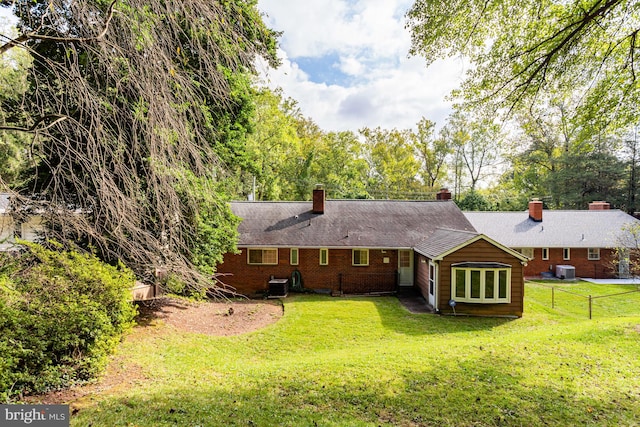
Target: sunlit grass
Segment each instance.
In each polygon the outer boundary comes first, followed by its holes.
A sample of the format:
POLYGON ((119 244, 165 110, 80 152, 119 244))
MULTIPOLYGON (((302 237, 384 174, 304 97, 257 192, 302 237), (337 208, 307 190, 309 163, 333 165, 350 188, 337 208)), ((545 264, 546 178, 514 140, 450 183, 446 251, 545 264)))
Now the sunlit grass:
POLYGON ((333 298, 325 296, 296 296, 285 299, 285 316, 276 324, 258 332, 226 339, 166 330, 163 325, 136 331, 119 349, 119 364, 143 367, 144 377, 130 387, 85 398, 72 426, 192 426, 251 425, 258 426, 509 425, 634 425, 640 418, 640 305, 622 305, 626 311, 616 315, 589 320, 579 312, 551 310, 546 288, 528 284, 524 318, 515 320, 411 314, 394 298, 333 298))

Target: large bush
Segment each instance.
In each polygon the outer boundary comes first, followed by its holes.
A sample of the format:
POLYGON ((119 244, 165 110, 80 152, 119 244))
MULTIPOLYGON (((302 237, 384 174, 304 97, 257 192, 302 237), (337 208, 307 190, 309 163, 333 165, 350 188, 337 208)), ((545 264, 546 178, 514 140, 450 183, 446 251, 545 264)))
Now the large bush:
POLYGON ((123 333, 132 326, 135 313, 130 290, 135 280, 131 271, 106 265, 92 255, 71 251, 50 250, 35 244, 27 244, 25 251, 18 255, 0 254, 0 401, 6 401, 18 395, 44 392, 93 378, 104 367, 108 355, 121 339, 123 333))

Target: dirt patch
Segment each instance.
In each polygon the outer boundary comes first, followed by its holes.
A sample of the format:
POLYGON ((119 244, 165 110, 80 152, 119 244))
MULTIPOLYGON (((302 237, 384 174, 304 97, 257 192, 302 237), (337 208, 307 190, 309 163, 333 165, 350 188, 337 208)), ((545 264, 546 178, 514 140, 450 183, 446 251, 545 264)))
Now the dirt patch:
MULTIPOLYGON (((175 299, 163 298, 139 305, 138 324, 126 339, 135 339, 149 332, 156 330, 158 326, 167 325, 180 331, 217 336, 229 336, 242 334, 258 330, 274 323, 283 316, 283 305, 279 300, 207 302, 196 303, 175 299)), ((105 373, 96 383, 48 393, 41 395, 25 397, 22 401, 26 403, 55 404, 70 404, 72 412, 91 404, 92 396, 105 391, 113 393, 121 389, 126 389, 147 379, 142 368, 125 362, 117 354, 110 361, 105 373)))
POLYGON ((138 321, 139 327, 153 325, 161 321, 181 331, 217 336, 229 336, 242 334, 258 330, 274 323, 282 317, 283 307, 281 301, 269 300, 255 301, 251 300, 220 302, 211 302, 193 303, 181 300, 164 298, 143 304, 139 308, 140 315, 138 321))

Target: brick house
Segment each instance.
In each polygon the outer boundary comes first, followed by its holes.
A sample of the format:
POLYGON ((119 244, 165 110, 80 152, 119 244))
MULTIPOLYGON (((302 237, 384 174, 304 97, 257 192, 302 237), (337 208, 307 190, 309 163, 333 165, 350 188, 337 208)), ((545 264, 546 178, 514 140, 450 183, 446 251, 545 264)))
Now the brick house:
POLYGON ((543 210, 543 202, 535 199, 530 202, 528 211, 520 212, 465 212, 465 215, 478 231, 527 256, 530 260, 525 268, 525 277, 561 276, 566 266, 575 273, 575 277, 592 278, 603 278, 626 277, 628 273, 626 259, 619 260, 616 248, 620 246, 624 228, 640 222, 635 218, 618 209, 611 209, 609 204, 601 201, 590 203, 588 210, 543 210))
POLYGON ((453 313, 449 300, 456 300, 455 310, 459 314, 522 316, 524 283, 523 266, 527 260, 525 256, 476 231, 458 207, 451 200, 419 201, 365 200, 325 200, 324 189, 315 188, 312 202, 231 202, 232 211, 242 219, 239 229, 238 254, 225 254, 223 263, 217 267, 223 282, 245 295, 263 295, 269 292, 271 284, 289 280, 289 288, 302 286, 306 289, 335 294, 362 294, 391 293, 410 288, 418 289, 436 312, 453 313))

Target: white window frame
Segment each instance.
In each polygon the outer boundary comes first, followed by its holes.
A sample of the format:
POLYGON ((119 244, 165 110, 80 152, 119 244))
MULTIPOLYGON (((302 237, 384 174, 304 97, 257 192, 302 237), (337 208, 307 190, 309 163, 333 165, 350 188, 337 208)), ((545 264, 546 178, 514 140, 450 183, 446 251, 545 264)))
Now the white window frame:
POLYGON ((476 303, 486 304, 507 303, 511 303, 511 268, 505 267, 486 268, 478 267, 451 267, 451 298, 457 302, 476 303), (472 298, 471 293, 471 278, 472 272, 480 272, 480 291, 479 298, 472 298), (465 297, 456 296, 457 283, 456 279, 458 271, 465 273, 465 297), (486 280, 487 272, 494 272, 494 298, 486 297, 486 280), (500 272, 506 272, 506 297, 500 298, 499 294, 500 288, 500 272))
POLYGON ((299 249, 297 248, 290 248, 290 265, 299 265, 299 249))
POLYGON ((600 260, 600 248, 588 248, 588 260, 600 260))
POLYGON ((563 260, 565 260, 566 261, 571 259, 570 248, 563 248, 563 260))
POLYGON ((278 248, 247 248, 247 264, 252 265, 278 265, 278 248), (261 251, 261 257, 260 255, 261 261, 259 262, 251 262, 251 253, 256 251, 261 251), (265 257, 265 253, 271 253, 275 253, 275 262, 264 262, 265 257))
POLYGON ((369 266, 369 249, 352 249, 352 266, 369 266), (366 262, 361 262, 362 260, 362 255, 359 256, 360 263, 356 263, 356 253, 363 254, 365 255, 366 262))
POLYGON ((543 248, 541 249, 542 253, 542 260, 549 260, 549 248, 543 248))
POLYGON ((320 248, 319 253, 319 265, 323 265, 324 266, 329 265, 329 249, 327 248, 320 248), (323 259, 324 257, 324 261, 323 263, 323 259))

